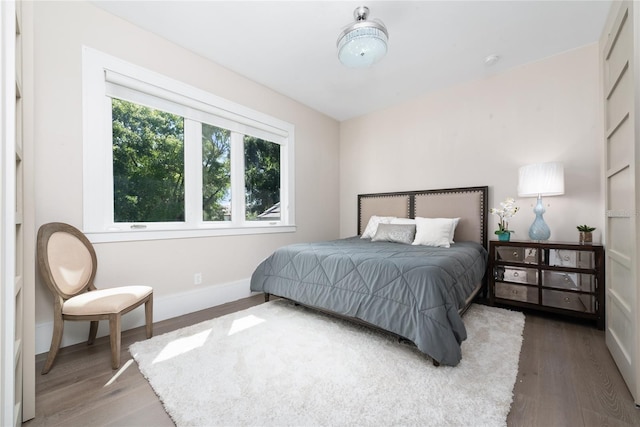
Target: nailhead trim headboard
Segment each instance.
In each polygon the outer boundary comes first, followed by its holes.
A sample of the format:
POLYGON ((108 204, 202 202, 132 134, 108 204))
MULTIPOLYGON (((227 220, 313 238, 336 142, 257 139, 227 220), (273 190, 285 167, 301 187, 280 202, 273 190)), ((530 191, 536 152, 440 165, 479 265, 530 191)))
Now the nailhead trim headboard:
POLYGON ((424 217, 436 218, 441 217, 450 218, 461 217, 453 240, 462 241, 475 241, 488 248, 487 220, 488 210, 488 185, 478 187, 472 187, 432 190, 362 194, 358 195, 358 236, 362 233, 372 215, 403 217, 407 218, 424 217))

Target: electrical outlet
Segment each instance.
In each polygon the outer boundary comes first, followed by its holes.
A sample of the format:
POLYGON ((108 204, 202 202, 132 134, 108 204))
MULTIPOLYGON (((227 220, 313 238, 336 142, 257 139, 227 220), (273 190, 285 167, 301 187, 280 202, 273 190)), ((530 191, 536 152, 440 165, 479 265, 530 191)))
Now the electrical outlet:
POLYGON ((194 285, 198 285, 202 284, 202 274, 200 273, 195 273, 194 276, 194 285))

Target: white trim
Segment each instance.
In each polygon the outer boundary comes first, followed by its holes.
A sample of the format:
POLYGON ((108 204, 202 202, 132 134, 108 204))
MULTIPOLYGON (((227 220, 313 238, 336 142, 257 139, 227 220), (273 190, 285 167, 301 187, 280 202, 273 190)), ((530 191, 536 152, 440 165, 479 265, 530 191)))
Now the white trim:
POLYGON ((233 188, 241 189, 245 189, 245 162, 243 136, 236 132, 231 132, 230 138, 231 182, 231 211, 232 225, 235 227, 241 227, 245 220, 246 210, 246 204, 244 194, 238 195, 233 192, 233 188))
MULTIPOLYGON (((288 143, 281 147, 280 171, 281 175, 281 224, 295 224, 295 147, 293 143, 288 143), (284 153, 286 149, 286 155, 284 153)), ((295 140, 295 129, 291 128, 288 138, 291 142, 295 140)))
POLYGON ((184 119, 184 137, 185 141, 193 141, 190 144, 184 143, 184 161, 185 183, 185 223, 190 226, 196 228, 203 216, 202 199, 202 193, 203 187, 202 182, 203 176, 201 164, 201 157, 198 153, 202 153, 202 123, 189 119, 184 119))
MULTIPOLYGON (((198 311, 251 296, 250 286, 250 279, 244 279, 239 281, 205 287, 167 296, 159 297, 154 296, 154 310, 153 321, 157 322, 198 311)), ((61 346, 65 347, 87 341, 89 322, 79 322, 67 321, 64 326, 64 333, 61 346)), ((53 333, 53 322, 44 322, 36 325, 35 350, 36 354, 44 353, 49 351, 51 338, 53 333)), ((122 317, 122 330, 128 330, 145 325, 144 307, 140 307, 122 317)), ((104 321, 99 324, 98 337, 109 335, 108 322, 104 321)))
MULTIPOLYGON (((179 95, 174 91, 141 82, 140 80, 123 78, 116 83, 110 78, 114 74, 105 69, 106 76, 105 93, 108 97, 119 98, 155 109, 158 109, 187 118, 204 122, 233 131, 280 143, 286 139, 289 133, 287 129, 283 129, 228 111, 234 108, 230 105, 222 108, 211 105, 211 102, 221 102, 210 94, 200 91, 199 97, 179 95)), ((173 85, 177 89, 181 84, 175 81, 173 85)), ((148 73, 148 71, 138 70, 139 74, 148 73)), ((199 91, 195 88, 190 88, 191 93, 199 91)), ((147 79, 152 77, 148 74, 147 79)))
POLYGON ((247 222, 248 225, 241 227, 234 227, 230 225, 227 227, 186 229, 178 230, 147 230, 141 229, 137 230, 125 231, 85 232, 85 234, 92 243, 122 242, 127 241, 162 240, 168 239, 209 237, 239 235, 278 233, 289 233, 296 232, 296 226, 276 224, 270 225, 265 221, 247 222))

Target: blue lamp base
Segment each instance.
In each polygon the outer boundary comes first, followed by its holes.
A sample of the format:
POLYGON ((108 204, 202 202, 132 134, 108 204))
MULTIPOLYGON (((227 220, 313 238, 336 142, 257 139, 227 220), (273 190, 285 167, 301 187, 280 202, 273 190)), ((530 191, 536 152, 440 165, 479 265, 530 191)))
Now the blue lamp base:
POLYGON ((529 236, 531 240, 539 241, 548 240, 551 234, 550 230, 548 226, 545 222, 543 218, 543 213, 546 211, 542 203, 542 199, 540 194, 537 199, 537 203, 533 211, 535 213, 536 217, 533 223, 530 227, 529 232, 529 236))

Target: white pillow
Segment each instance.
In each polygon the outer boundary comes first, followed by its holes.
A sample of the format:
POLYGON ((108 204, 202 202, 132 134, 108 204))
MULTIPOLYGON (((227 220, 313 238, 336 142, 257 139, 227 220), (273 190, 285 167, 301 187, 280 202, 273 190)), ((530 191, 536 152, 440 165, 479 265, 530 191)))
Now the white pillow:
POLYGON ((453 243, 453 237, 459 218, 428 218, 416 217, 416 236, 412 245, 422 245, 449 248, 451 243, 453 243))
POLYGON ((396 217, 389 217, 372 215, 374 216, 371 216, 367 225, 364 231, 361 236, 361 238, 372 238, 377 233, 378 224, 382 223, 385 224, 389 224, 396 217))
POLYGON ((455 230, 459 222, 460 218, 459 217, 457 218, 452 218, 452 219, 454 223, 451 230, 449 242, 452 244, 454 243, 454 238, 455 230))
POLYGON ((391 224, 416 224, 416 223, 415 219, 406 218, 394 217, 391 222, 391 224))

